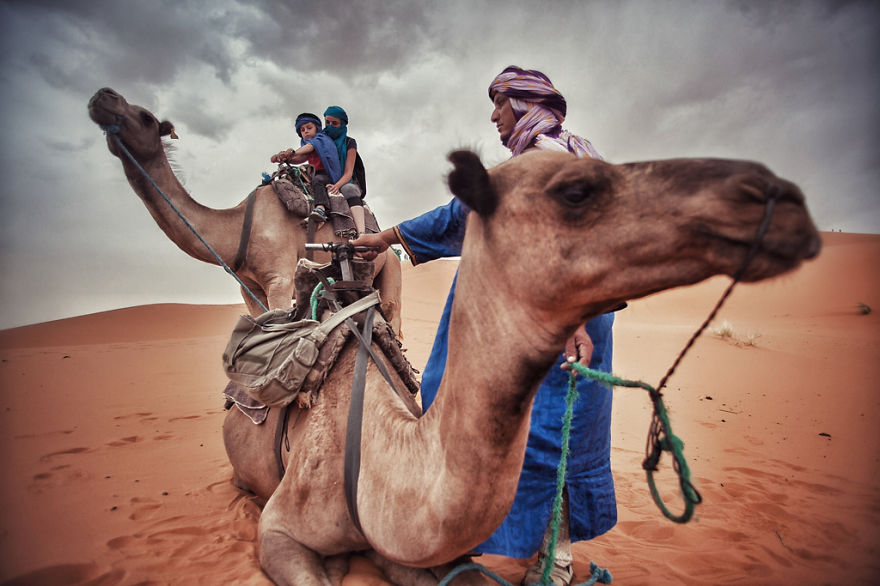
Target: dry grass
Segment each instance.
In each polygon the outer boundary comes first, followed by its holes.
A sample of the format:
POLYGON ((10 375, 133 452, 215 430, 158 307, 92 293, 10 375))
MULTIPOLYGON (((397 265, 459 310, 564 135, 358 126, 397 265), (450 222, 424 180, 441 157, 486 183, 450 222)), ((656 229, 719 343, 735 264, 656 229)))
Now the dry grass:
POLYGON ((758 333, 741 334, 736 332, 733 325, 729 321, 724 321, 717 327, 709 330, 710 332, 719 338, 739 347, 757 347, 757 340, 761 335, 758 333))

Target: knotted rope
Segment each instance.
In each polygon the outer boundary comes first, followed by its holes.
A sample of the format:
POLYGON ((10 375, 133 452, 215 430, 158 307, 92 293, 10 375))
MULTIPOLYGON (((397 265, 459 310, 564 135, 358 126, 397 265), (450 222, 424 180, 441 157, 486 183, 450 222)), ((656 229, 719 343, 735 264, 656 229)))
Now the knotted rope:
POLYGON ((232 276, 264 312, 269 310, 255 295, 204 239, 187 219, 171 201, 129 151, 118 136, 121 117, 117 115, 115 124, 99 125, 108 137, 114 140, 116 144, 175 213, 211 254, 224 270, 232 276))
POLYGON ((653 499, 665 516, 674 522, 686 523, 692 516, 695 505, 702 501, 701 496, 690 481, 690 470, 683 454, 684 442, 672 432, 668 412, 663 401, 661 393, 647 383, 623 379, 612 374, 588 368, 578 363, 571 363, 572 371, 570 379, 570 389, 575 388, 576 373, 611 386, 619 386, 631 388, 641 388, 648 391, 653 404, 653 412, 651 429, 649 433, 648 452, 643 464, 653 499), (663 451, 669 451, 673 458, 673 466, 678 477, 686 509, 681 515, 675 515, 669 511, 659 494, 653 475, 663 451))

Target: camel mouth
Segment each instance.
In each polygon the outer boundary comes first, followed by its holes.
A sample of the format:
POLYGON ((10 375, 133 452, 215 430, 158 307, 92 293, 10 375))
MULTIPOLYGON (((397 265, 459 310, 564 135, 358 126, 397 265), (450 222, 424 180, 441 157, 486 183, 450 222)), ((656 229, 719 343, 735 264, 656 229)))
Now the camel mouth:
POLYGON ((119 108, 118 105, 121 96, 113 90, 109 88, 102 88, 95 93, 89 101, 88 106, 88 111, 90 119, 97 124, 102 125, 110 124, 115 122, 119 108))
MULTIPOLYGON (((742 282, 753 282, 781 275, 799 267, 802 262, 816 258, 822 249, 822 241, 817 231, 811 230, 795 236, 783 237, 767 235, 758 242, 754 255, 745 267, 740 268, 742 282)), ((707 235, 718 241, 722 241, 735 251, 730 256, 739 256, 745 260, 756 245, 755 237, 741 238, 716 232, 707 235)))

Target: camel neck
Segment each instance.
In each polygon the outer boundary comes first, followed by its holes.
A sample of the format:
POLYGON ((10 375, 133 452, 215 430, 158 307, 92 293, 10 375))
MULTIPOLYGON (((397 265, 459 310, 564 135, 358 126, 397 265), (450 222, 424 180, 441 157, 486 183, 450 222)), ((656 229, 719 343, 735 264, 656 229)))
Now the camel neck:
MULTIPOLYGON (((166 235, 185 252, 196 259, 213 264, 219 264, 213 256, 178 216, 178 211, 209 242, 217 242, 218 238, 212 238, 211 225, 206 219, 211 210, 193 200, 177 178, 164 154, 140 163, 143 172, 123 156, 125 172, 131 186, 145 204, 153 218, 166 235), (157 186, 174 207, 169 204, 155 188, 150 180, 157 186), (151 180, 144 176, 145 171, 151 180)), ((224 258, 230 253, 219 251, 224 258)))

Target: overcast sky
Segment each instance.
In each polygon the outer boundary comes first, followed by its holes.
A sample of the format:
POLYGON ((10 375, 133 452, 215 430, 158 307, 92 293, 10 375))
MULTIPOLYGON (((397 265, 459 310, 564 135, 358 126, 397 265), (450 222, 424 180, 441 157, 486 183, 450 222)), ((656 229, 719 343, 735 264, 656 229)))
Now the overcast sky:
POLYGON ((567 128, 590 139, 610 162, 689 156, 715 156, 758 160, 801 186, 821 230, 880 233, 880 157, 877 97, 880 83, 880 1, 655 0, 519 2, 503 1, 370 2, 302 1, 4 0, 0 5, 0 110, 2 114, 0 185, 1 328, 146 303, 239 303, 238 285, 222 269, 190 259, 164 236, 125 180, 120 163, 108 153, 103 133, 89 120, 85 105, 96 90, 107 85, 174 124, 180 137, 174 157, 192 197, 214 209, 235 206, 272 167, 269 155, 299 143, 291 123, 302 110, 321 114, 328 104, 344 106, 367 167, 370 203, 383 228, 447 202, 445 153, 461 145, 476 149, 488 166, 508 158, 489 119, 488 82, 508 64, 543 70, 568 100, 567 128))

